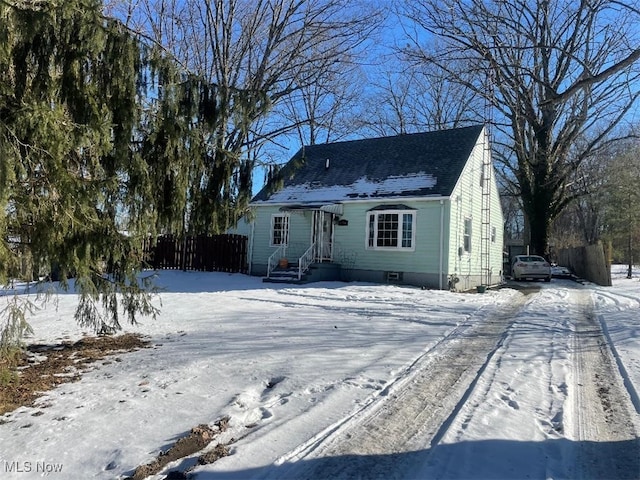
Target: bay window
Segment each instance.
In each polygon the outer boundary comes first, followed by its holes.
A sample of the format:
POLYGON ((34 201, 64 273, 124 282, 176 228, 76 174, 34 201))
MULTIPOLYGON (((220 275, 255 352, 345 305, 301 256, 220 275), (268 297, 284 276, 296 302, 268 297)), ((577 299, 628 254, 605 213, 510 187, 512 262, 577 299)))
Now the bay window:
POLYGON ((398 250, 414 250, 415 246, 415 233, 416 213, 412 210, 372 210, 367 213, 367 249, 398 250))

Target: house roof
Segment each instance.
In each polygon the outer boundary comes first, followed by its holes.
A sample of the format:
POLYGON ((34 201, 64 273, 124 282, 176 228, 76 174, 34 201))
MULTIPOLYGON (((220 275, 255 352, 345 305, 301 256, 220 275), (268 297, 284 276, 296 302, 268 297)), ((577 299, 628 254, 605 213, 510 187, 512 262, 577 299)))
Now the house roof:
POLYGON ((408 197, 450 196, 460 175, 483 128, 478 125, 468 127, 421 133, 312 145, 301 148, 267 185, 251 201, 255 204, 303 204, 340 202, 359 199, 386 199, 408 197))

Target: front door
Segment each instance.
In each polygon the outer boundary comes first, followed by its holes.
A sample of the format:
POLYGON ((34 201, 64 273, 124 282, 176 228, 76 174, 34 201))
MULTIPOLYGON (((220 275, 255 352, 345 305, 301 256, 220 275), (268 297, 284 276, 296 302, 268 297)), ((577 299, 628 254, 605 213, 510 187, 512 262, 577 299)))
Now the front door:
POLYGON ((332 260, 333 246, 333 220, 334 214, 319 210, 314 211, 313 232, 313 240, 316 245, 316 251, 315 253, 316 261, 320 262, 332 260))

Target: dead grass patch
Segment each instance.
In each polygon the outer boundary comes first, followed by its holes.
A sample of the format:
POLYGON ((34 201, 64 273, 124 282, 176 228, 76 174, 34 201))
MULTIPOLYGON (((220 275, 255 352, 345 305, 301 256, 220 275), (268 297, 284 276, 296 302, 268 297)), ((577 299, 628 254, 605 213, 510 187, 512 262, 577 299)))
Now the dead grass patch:
POLYGON ((17 360, 13 359, 12 364, 7 360, 0 359, 0 370, 15 372, 0 389, 0 416, 21 406, 30 406, 43 393, 63 383, 77 381, 86 370, 95 362, 111 355, 131 351, 150 346, 150 342, 138 334, 129 333, 115 336, 86 337, 75 342, 64 342, 57 344, 36 344, 28 346, 21 354, 17 360))
MULTIPOLYGON (((213 427, 206 425, 199 425, 191 429, 188 435, 179 439, 171 448, 157 456, 154 461, 148 464, 142 465, 136 468, 132 477, 128 477, 128 480, 143 480, 149 476, 157 474, 168 464, 192 455, 206 448, 220 434, 227 430, 229 421, 228 417, 224 417, 215 423, 213 427)), ((197 464, 202 465, 213 463, 218 459, 223 457, 229 455, 229 449, 227 445, 221 444, 216 444, 214 448, 207 451, 198 457, 197 464)), ((172 477, 179 478, 186 478, 187 471, 183 472, 176 471, 172 473, 172 477)))

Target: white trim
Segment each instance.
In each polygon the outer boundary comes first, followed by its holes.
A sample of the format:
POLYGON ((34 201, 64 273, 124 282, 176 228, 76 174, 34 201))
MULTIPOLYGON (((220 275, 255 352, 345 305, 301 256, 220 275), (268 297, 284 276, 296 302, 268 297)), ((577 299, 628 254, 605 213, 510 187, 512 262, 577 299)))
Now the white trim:
POLYGON ((462 245, 463 253, 470 254, 472 250, 473 240, 473 218, 470 216, 465 216, 463 222, 463 236, 462 245), (469 231, 468 236, 469 240, 468 245, 467 249, 465 243, 465 239, 467 236, 466 230, 467 220, 469 223, 469 231))
POLYGON ((417 210, 371 210, 366 212, 365 225, 365 250, 388 251, 402 251, 406 252, 415 251, 415 244, 417 217, 417 210), (386 246, 382 247, 375 245, 377 237, 378 227, 377 217, 382 214, 391 214, 398 215, 398 227, 397 246, 386 246), (411 247, 402 247, 403 235, 403 216, 408 214, 412 215, 411 228, 411 247), (375 215, 373 237, 374 245, 370 247, 369 242, 371 232, 370 229, 370 215, 375 215))
POLYGON ((279 247, 282 245, 288 245, 289 239, 290 219, 290 215, 287 213, 275 213, 271 215, 271 220, 269 238, 269 243, 270 247, 279 247), (279 217, 283 218, 284 241, 277 244, 273 243, 274 237, 274 232, 275 218, 279 217))
MULTIPOLYGON (((388 203, 392 204, 396 204, 400 201, 434 201, 449 200, 453 197, 449 196, 437 195, 439 196, 425 196, 405 197, 401 196, 393 197, 374 197, 363 199, 341 199, 333 201, 311 202, 309 203, 315 205, 321 204, 323 205, 334 204, 339 204, 343 205, 353 203, 369 203, 384 204, 388 203)), ((301 202, 280 202, 258 201, 256 202, 252 202, 248 205, 254 207, 271 206, 278 206, 301 205, 301 202)))
POLYGON ((311 215, 310 244, 316 244, 316 256, 319 261, 326 260, 333 260, 334 255, 335 235, 335 230, 333 221, 336 215, 331 212, 320 210, 314 210, 311 215), (330 232, 328 248, 329 257, 325 257, 324 254, 327 247, 324 243, 324 225, 325 221, 330 232))

